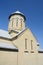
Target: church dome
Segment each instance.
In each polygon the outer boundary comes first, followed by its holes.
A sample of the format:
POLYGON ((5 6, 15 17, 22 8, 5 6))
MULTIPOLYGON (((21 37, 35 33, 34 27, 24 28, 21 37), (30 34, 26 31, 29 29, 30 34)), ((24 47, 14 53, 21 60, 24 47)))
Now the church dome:
POLYGON ((26 18, 23 13, 19 12, 21 11, 17 11, 13 13, 9 16, 9 20, 11 16, 14 15, 19 15, 23 16, 26 21, 26 18))
POLYGON ((0 29, 0 37, 11 38, 11 37, 7 31, 0 29))

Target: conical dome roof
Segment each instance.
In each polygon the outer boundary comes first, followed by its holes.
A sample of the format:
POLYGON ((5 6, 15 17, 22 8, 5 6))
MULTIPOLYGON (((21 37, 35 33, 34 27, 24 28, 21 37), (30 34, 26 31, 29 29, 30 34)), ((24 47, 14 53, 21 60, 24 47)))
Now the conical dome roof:
POLYGON ((19 12, 21 11, 17 11, 13 13, 9 16, 9 20, 11 16, 15 15, 19 15, 23 16, 26 21, 26 18, 23 13, 19 12))

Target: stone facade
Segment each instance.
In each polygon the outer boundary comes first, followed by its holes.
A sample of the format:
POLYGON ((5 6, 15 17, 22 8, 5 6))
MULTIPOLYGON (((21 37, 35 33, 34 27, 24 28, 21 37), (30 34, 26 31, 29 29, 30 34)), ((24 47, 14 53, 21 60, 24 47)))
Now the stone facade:
POLYGON ((39 45, 37 40, 36 37, 35 37, 30 29, 25 27, 25 24, 26 18, 23 13, 22 13, 18 11, 17 11, 13 13, 9 16, 9 23, 8 28, 8 32, 3 30, 0 30, 0 32, 3 32, 1 33, 0 34, 0 65, 43 65, 43 50, 39 48, 39 45), (3 46, 2 44, 3 42, 3 46))

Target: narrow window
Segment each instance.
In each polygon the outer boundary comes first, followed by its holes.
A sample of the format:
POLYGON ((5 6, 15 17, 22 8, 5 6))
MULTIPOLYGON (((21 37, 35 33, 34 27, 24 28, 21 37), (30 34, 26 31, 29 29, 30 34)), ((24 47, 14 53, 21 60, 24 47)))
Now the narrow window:
POLYGON ((25 40, 25 49, 27 49, 27 37, 25 40))
POLYGON ((31 50, 33 50, 33 40, 31 40, 31 50))
POLYGON ((13 28, 14 17, 12 20, 12 26, 13 28))
POLYGON ((22 20, 21 22, 21 29, 22 27, 22 20))
POLYGON ((22 19, 20 19, 21 21, 21 29, 22 27, 22 19))
POLYGON ((16 18, 16 26, 18 26, 18 18, 16 18))
POLYGON ((12 28, 13 26, 13 20, 12 22, 12 28))

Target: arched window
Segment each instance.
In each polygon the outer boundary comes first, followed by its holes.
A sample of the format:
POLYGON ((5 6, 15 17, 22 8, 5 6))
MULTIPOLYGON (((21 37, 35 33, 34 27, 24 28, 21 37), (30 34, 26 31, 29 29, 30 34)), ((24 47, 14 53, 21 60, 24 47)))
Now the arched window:
POLYGON ((18 28, 18 20, 19 18, 17 16, 16 21, 16 25, 18 28))
POLYGON ((22 18, 20 19, 21 21, 21 29, 22 27, 22 18))
POLYGON ((12 18, 11 22, 12 20, 12 26, 13 28, 13 23, 15 19, 16 18, 12 18))

